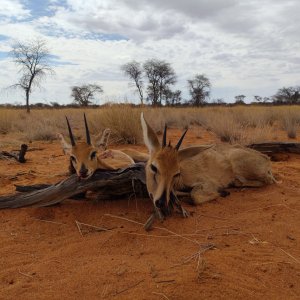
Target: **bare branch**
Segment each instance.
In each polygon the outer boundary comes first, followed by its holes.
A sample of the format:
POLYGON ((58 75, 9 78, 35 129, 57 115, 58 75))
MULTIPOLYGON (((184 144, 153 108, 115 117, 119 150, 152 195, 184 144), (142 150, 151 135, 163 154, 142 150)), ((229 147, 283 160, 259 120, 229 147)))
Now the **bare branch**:
POLYGON ((27 43, 17 42, 13 47, 11 54, 13 61, 19 68, 18 72, 22 74, 17 84, 15 84, 11 87, 17 88, 21 88, 25 93, 26 100, 27 112, 30 112, 29 101, 29 97, 32 92, 33 87, 39 87, 43 79, 49 74, 55 74, 49 62, 49 51, 44 40, 38 39, 27 43))
POLYGON ((144 101, 143 94, 143 86, 144 84, 142 79, 143 75, 143 71, 139 62, 133 61, 122 66, 121 69, 124 73, 126 75, 131 79, 134 81, 134 85, 136 86, 140 99, 142 105, 144 104, 143 99, 144 101))

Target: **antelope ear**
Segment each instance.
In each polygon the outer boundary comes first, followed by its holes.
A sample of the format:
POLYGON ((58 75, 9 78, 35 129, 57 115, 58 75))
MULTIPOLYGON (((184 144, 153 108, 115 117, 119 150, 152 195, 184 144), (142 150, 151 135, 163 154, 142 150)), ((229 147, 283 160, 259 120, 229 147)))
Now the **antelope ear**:
POLYGON ((150 153, 152 153, 156 151, 160 148, 160 145, 157 137, 154 131, 149 125, 146 121, 144 117, 143 113, 141 113, 141 126, 142 124, 144 142, 148 149, 150 153))
POLYGON ((186 148, 178 151, 178 155, 179 161, 183 161, 183 160, 191 158, 199 154, 204 151, 213 147, 215 145, 202 145, 200 146, 195 146, 186 148))
POLYGON ((106 128, 102 133, 102 134, 96 137, 96 147, 100 149, 99 150, 105 151, 107 149, 108 145, 109 138, 111 133, 111 130, 108 128, 106 128))
POLYGON ((60 139, 61 144, 63 151, 65 155, 67 154, 68 156, 71 152, 72 146, 66 142, 66 141, 61 133, 58 133, 57 135, 58 139, 60 139))

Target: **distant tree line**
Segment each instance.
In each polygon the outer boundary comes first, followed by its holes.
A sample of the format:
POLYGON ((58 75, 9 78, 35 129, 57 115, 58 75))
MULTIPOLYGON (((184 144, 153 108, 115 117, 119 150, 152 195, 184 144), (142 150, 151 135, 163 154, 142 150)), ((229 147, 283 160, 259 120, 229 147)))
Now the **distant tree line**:
MULTIPOLYGON (((146 102, 154 106, 171 105, 173 106, 182 104, 182 92, 179 90, 172 90, 172 86, 176 83, 177 79, 175 72, 170 63, 163 60, 154 59, 150 59, 142 64, 136 61, 132 61, 123 65, 121 69, 124 73, 131 81, 130 85, 134 87, 140 99, 142 106, 146 102)), ((197 74, 192 78, 187 81, 189 92, 191 96, 190 104, 197 106, 203 105, 210 96, 210 89, 211 85, 209 79, 203 74, 197 74)))
MULTIPOLYGON (((129 62, 121 66, 121 71, 129 78, 131 87, 133 87, 140 100, 140 105, 164 106, 185 106, 189 105, 193 106, 216 105, 242 105, 246 104, 246 95, 236 95, 234 104, 227 104, 225 100, 221 98, 210 100, 211 87, 211 83, 208 77, 204 74, 197 73, 191 78, 187 80, 187 88, 191 99, 186 100, 182 98, 182 91, 173 88, 177 81, 177 76, 171 64, 164 60, 154 59, 149 59, 143 63, 135 61, 129 62)), ((21 75, 17 82, 12 87, 21 89, 25 95, 25 106, 28 113, 30 113, 30 96, 35 87, 41 87, 42 80, 47 76, 54 73, 51 63, 51 56, 45 41, 38 39, 25 43, 18 42, 12 46, 11 55, 21 75)), ((64 107, 92 106, 97 96, 103 93, 103 87, 96 83, 71 86, 71 96, 73 99, 73 104, 63 106, 56 102, 50 102, 50 104, 38 103, 31 106, 40 108, 47 107, 59 108, 64 107)), ((287 104, 300 104, 300 86, 293 87, 284 87, 278 90, 276 94, 271 97, 262 97, 256 94, 251 103, 254 104, 274 105, 287 104)))

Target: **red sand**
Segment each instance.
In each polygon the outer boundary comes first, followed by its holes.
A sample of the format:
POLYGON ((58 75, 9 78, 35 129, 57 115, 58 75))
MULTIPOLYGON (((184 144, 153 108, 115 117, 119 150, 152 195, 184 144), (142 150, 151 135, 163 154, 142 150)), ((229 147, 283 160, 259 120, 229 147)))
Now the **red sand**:
MULTIPOLYGON (((102 201, 96 204, 88 200, 84 202, 66 201, 60 205, 46 208, 29 208, 0 211, 0 291, 0 299, 214 299, 300 299, 300 156, 290 155, 287 160, 273 163, 274 174, 283 183, 256 189, 233 189, 230 196, 196 207, 184 205, 194 215, 187 220, 175 215, 155 225, 168 230, 155 229, 148 233, 138 224, 108 216, 108 214, 144 223, 153 209, 149 199, 127 199, 115 201, 102 201), (82 227, 82 237, 74 221, 112 229, 108 231, 97 231, 89 227, 82 227), (215 248, 204 251, 209 246, 215 248)), ((67 176, 67 158, 62 155, 58 142, 48 143, 36 142, 29 146, 42 149, 27 153, 28 162, 24 164, 0 160, 0 194, 14 193, 14 184, 54 183, 67 176)), ((203 131, 202 139, 198 139, 190 133, 184 145, 211 142, 214 138, 203 131)), ((8 146, 4 150, 14 149, 18 143, 2 136, 8 146)), ((179 137, 180 131, 172 130, 171 138, 179 137)), ((146 151, 143 146, 134 147, 146 151)))

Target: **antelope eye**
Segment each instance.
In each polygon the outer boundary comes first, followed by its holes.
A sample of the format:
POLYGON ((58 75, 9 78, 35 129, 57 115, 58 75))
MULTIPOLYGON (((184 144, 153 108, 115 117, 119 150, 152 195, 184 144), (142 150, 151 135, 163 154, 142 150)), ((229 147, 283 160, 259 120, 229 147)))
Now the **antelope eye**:
POLYGON ((97 154, 95 150, 94 152, 91 153, 90 157, 92 160, 95 159, 97 154))
POLYGON ((75 163, 76 163, 76 158, 73 156, 70 157, 72 162, 75 163))
POLYGON ((180 172, 179 172, 175 174, 174 177, 174 178, 178 178, 180 176, 180 172))
POLYGON ((157 173, 158 169, 157 171, 157 167, 156 167, 152 164, 151 163, 150 167, 152 171, 152 172, 157 173))

